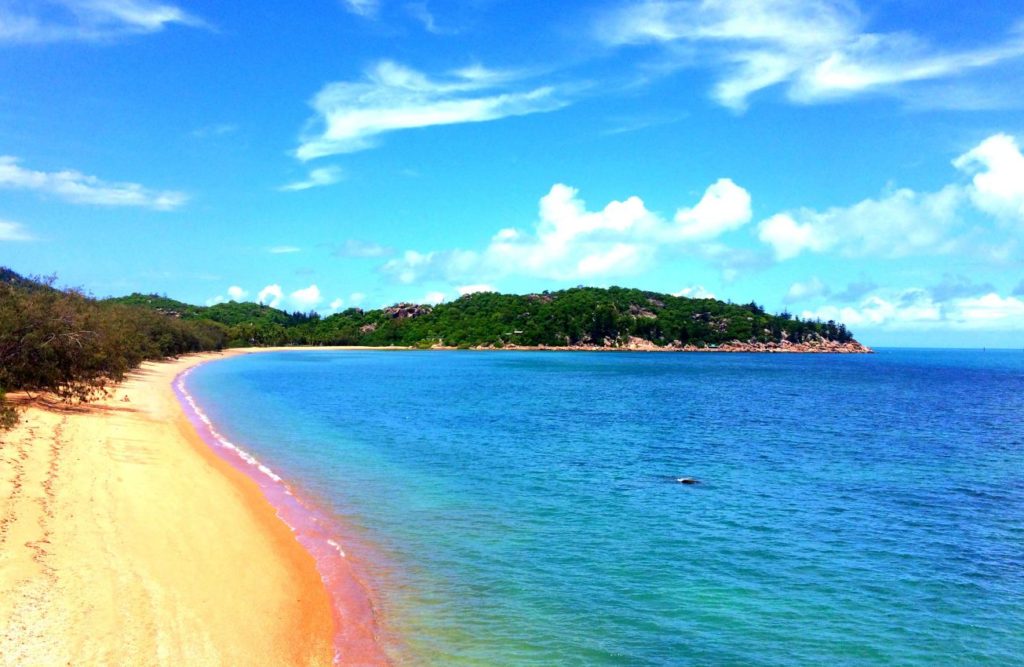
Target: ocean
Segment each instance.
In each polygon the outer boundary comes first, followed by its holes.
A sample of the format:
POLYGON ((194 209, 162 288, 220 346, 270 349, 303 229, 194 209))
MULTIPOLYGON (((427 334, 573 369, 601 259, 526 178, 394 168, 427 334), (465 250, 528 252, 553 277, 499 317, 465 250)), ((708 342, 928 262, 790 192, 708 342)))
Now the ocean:
POLYGON ((537 352, 292 351, 243 356, 200 366, 183 383, 224 439, 247 451, 323 514, 372 590, 386 649, 396 663, 418 665, 591 665, 1024 664, 1024 351, 888 350, 872 355, 795 355, 537 352))

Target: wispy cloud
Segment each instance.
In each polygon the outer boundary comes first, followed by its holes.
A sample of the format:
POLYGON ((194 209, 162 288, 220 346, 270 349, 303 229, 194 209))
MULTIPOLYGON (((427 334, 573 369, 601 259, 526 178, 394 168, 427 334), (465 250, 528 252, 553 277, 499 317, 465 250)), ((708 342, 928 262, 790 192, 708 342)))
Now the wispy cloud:
POLYGON ((72 170, 48 172, 30 170, 20 166, 18 158, 11 156, 0 156, 0 188, 34 190, 54 195, 72 203, 105 206, 132 206, 164 211, 178 208, 189 200, 188 194, 176 191, 156 191, 135 183, 126 182, 118 183, 106 182, 96 177, 72 170))
POLYGON ((209 27, 202 19, 176 6, 147 0, 55 0, 49 3, 37 3, 37 7, 17 10, 9 6, 0 7, 0 43, 17 44, 48 43, 64 41, 103 41, 125 36, 158 32, 170 25, 176 24, 191 27, 209 27))
POLYGON ((379 9, 379 0, 341 0, 341 4, 351 13, 366 18, 374 18, 378 15, 379 9))
POLYGON ((35 238, 26 230, 24 226, 19 223, 4 220, 0 220, 0 241, 30 241, 35 238))
MULTIPOLYGON (((773 248, 776 259, 780 261, 794 258, 805 252, 833 252, 850 257, 872 256, 893 258, 917 254, 941 254, 964 249, 976 229, 971 220, 979 215, 994 219, 1013 235, 1024 229, 1024 157, 1014 137, 997 133, 953 161, 953 166, 971 179, 970 183, 952 183, 934 192, 921 193, 903 187, 874 199, 867 199, 848 207, 833 207, 821 212, 806 208, 774 215, 758 224, 759 239, 773 248)), ((995 254, 1008 251, 1010 247, 1005 245, 994 249, 995 254)))
POLYGON ((367 242, 356 239, 350 239, 330 253, 335 257, 354 258, 365 258, 382 257, 393 253, 393 249, 374 243, 367 242))
POLYGON ((513 228, 499 229, 483 250, 447 250, 427 253, 410 250, 384 264, 381 271, 403 284, 433 279, 452 282, 479 281, 510 275, 518 275, 559 280, 587 279, 635 274, 650 267, 659 251, 672 247, 685 247, 700 250, 701 245, 748 223, 751 218, 750 197, 746 190, 726 178, 710 185, 695 206, 679 208, 671 221, 647 209, 640 197, 610 202, 602 210, 590 211, 575 189, 563 184, 555 184, 540 201, 538 222, 531 231, 513 228))
POLYGON ((300 191, 318 187, 328 186, 336 183, 342 180, 345 176, 344 172, 340 167, 334 166, 312 169, 309 173, 307 179, 290 183, 277 188, 282 191, 300 191))
POLYGON ((414 19, 422 25, 423 29, 432 34, 437 35, 453 35, 459 32, 456 28, 443 27, 439 24, 435 16, 430 10, 426 2, 412 2, 406 4, 405 8, 410 17, 414 19))
POLYGON ((189 133, 192 137, 199 139, 205 139, 224 136, 235 133, 239 129, 237 125, 228 123, 217 124, 209 125, 197 128, 189 133))
POLYGON ((783 303, 788 303, 800 302, 825 296, 831 292, 825 284, 816 276, 806 281, 799 281, 792 284, 783 299, 783 303))
POLYGON ((268 248, 268 252, 272 254, 288 254, 297 253, 301 251, 300 247, 289 245, 279 245, 268 248))
POLYGON ((852 1, 834 0, 647 0, 606 13, 596 25, 597 39, 613 47, 660 43, 678 57, 682 66, 710 66, 719 72, 711 96, 723 105, 738 111, 745 109, 752 94, 773 86, 784 85, 790 101, 809 104, 871 92, 897 92, 907 83, 944 80, 1024 56, 1024 32, 1014 30, 1000 42, 995 40, 976 48, 954 51, 940 49, 911 33, 877 33, 866 30, 868 20, 852 1))
POLYGON ((433 126, 498 120, 502 118, 556 110, 566 105, 555 88, 548 86, 524 90, 509 89, 513 78, 509 73, 493 71, 479 66, 452 72, 438 80, 394 62, 383 60, 367 71, 362 81, 329 83, 312 99, 311 104, 316 113, 295 152, 296 157, 304 161, 331 155, 356 152, 374 147, 382 134, 396 131, 433 126))

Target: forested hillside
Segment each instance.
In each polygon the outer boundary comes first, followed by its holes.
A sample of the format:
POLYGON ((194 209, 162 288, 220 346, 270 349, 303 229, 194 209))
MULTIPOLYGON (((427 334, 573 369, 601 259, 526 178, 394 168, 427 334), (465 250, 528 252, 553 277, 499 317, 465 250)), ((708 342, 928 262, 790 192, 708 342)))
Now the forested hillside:
POLYGON ((467 295, 449 303, 432 306, 405 303, 374 310, 352 308, 322 319, 317 313, 288 313, 258 304, 233 302, 207 307, 193 306, 161 297, 135 294, 110 300, 117 303, 143 306, 182 320, 211 320, 226 326, 230 345, 328 345, 492 347, 517 346, 544 346, 553 347, 587 345, 618 347, 636 338, 660 346, 715 346, 733 341, 771 343, 823 340, 849 343, 853 336, 841 323, 802 321, 787 314, 770 315, 755 303, 739 305, 712 299, 695 299, 617 287, 605 289, 581 287, 559 291, 525 295, 509 295, 490 292, 467 295))

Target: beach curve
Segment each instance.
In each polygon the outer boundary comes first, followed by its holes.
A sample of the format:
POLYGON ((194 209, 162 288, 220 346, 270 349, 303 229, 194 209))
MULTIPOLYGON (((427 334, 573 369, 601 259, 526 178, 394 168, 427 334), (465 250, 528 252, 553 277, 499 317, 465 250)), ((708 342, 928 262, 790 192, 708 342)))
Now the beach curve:
POLYGON ((254 350, 232 350, 144 364, 102 400, 84 406, 32 403, 23 408, 20 424, 0 439, 0 664, 267 664, 326 665, 338 662, 338 640, 352 641, 353 651, 339 654, 343 664, 380 664, 386 661, 365 618, 347 625, 313 554, 304 546, 255 480, 217 454, 195 429, 173 389, 177 376, 201 363, 254 350))

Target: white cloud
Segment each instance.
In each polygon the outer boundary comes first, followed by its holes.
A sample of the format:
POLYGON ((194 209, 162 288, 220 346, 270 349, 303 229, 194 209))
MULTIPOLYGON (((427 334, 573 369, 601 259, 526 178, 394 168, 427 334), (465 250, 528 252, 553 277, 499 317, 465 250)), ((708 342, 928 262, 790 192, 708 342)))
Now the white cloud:
POLYGON ((430 11, 426 2, 414 2, 405 4, 406 11, 409 15, 420 23, 427 32, 437 35, 450 35, 459 33, 457 29, 449 28, 443 28, 439 26, 435 17, 430 11))
POLYGON ((661 44, 684 53, 685 65, 709 65, 719 71, 712 95, 720 104, 739 111, 745 108, 751 95, 772 86, 786 85, 788 98, 799 103, 812 103, 869 92, 898 92, 904 85, 916 82, 949 79, 977 69, 989 67, 1024 55, 1024 38, 1016 32, 1000 44, 993 41, 973 50, 946 51, 933 47, 910 33, 873 33, 865 30, 867 19, 852 1, 839 0, 650 0, 628 5, 605 15, 597 26, 597 38, 611 46, 661 44))
POLYGON ((433 291, 427 293, 424 297, 422 302, 426 304, 436 305, 442 303, 446 298, 446 294, 443 292, 437 291, 433 291))
POLYGON ((791 259, 805 250, 822 251, 830 246, 811 223, 798 223, 790 214, 777 214, 759 223, 758 227, 760 240, 772 246, 776 259, 781 260, 791 259))
POLYGON ((0 241, 30 241, 35 238, 19 223, 4 220, 0 220, 0 241))
POLYGON ((651 264, 661 249, 674 246, 698 248, 692 244, 732 230, 750 220, 750 198, 748 193, 728 179, 722 179, 709 186, 695 207, 678 209, 672 222, 647 209, 643 201, 637 196, 608 203, 602 210, 590 211, 575 188, 556 183, 539 202, 539 218, 532 231, 508 228, 498 230, 484 249, 479 251, 457 249, 437 252, 408 251, 384 264, 381 270, 404 284, 431 278, 453 282, 496 278, 512 274, 559 280, 631 275, 643 270, 651 264))
POLYGON ((217 295, 206 300, 205 303, 206 306, 212 306, 227 302, 226 299, 223 295, 217 295))
POLYGON ((309 287, 293 291, 289 296, 291 302, 296 306, 302 309, 313 309, 323 300, 319 289, 316 284, 311 284, 309 287))
POLYGON ((267 250, 272 254, 290 254, 300 252, 301 248, 296 246, 288 245, 280 245, 271 247, 267 250))
POLYGON ((864 298, 855 306, 843 307, 827 306, 814 310, 805 310, 801 316, 808 319, 837 320, 853 327, 887 330, 924 330, 935 329, 1007 331, 1024 329, 1024 300, 1015 296, 1002 296, 994 292, 978 296, 952 298, 941 302, 927 289, 913 288, 901 291, 879 291, 864 298))
POLYGON ((681 297, 685 297, 693 299, 714 299, 715 295, 706 289, 701 285, 697 285, 684 288, 678 291, 673 293, 673 296, 681 297))
POLYGON ((295 155, 304 161, 331 155, 356 152, 373 147, 380 135, 399 130, 462 123, 490 121, 508 117, 556 110, 566 105, 558 97, 554 88, 544 87, 521 91, 506 90, 510 75, 477 67, 453 72, 443 79, 434 80, 419 72, 390 61, 382 61, 366 72, 365 80, 353 82, 334 82, 323 87, 310 102, 317 114, 310 125, 319 128, 303 136, 295 155))
POLYGON ((73 203, 106 206, 134 206, 163 211, 174 209, 187 202, 188 197, 185 193, 173 191, 155 191, 134 183, 109 183, 77 171, 69 170, 54 172, 33 171, 19 166, 17 157, 0 155, 0 187, 4 188, 34 190, 51 194, 73 203))
POLYGON ((989 137, 971 150, 957 158, 953 163, 956 168, 973 175, 970 199, 979 209, 1002 219, 1024 224, 1024 157, 1015 139, 1007 134, 999 134, 989 137))
POLYGON ((493 285, 480 283, 482 284, 474 284, 458 286, 457 285, 456 290, 460 296, 464 296, 470 294, 486 292, 497 292, 493 285))
POLYGON ((283 299, 283 292, 281 286, 277 284, 270 284, 263 288, 258 294, 257 299, 257 303, 266 305, 273 308, 279 307, 283 299))
POLYGON ((830 291, 826 285, 816 276, 806 281, 793 283, 788 290, 783 300, 786 303, 790 303, 802 301, 828 295, 830 291))
POLYGON ((195 27, 207 27, 204 21, 176 6, 145 0, 54 0, 45 11, 42 2, 35 12, 17 13, 8 7, 0 8, 0 43, 48 43, 64 41, 103 41, 123 36, 158 32, 173 24, 195 27))
POLYGON ((361 292, 352 292, 349 297, 349 301, 353 306, 357 306, 361 304, 366 299, 366 295, 361 292))
POLYGON ((334 166, 318 168, 310 170, 307 179, 290 183, 277 188, 282 191, 300 191, 318 187, 328 186, 336 183, 340 181, 344 178, 344 172, 340 167, 334 166))
MULTIPOLYGON (((835 252, 848 257, 871 256, 893 258, 916 254, 942 254, 960 250, 970 245, 971 237, 983 233, 977 223, 978 216, 990 216, 1008 223, 1011 232, 1024 232, 1024 169, 1024 157, 1014 138, 1003 133, 988 138, 952 162, 958 170, 972 177, 970 183, 951 183, 934 192, 922 192, 901 188, 874 199, 867 199, 848 207, 833 207, 821 212, 809 209, 782 212, 762 221, 758 226, 760 240, 772 247, 777 261, 791 259, 805 252, 835 252)), ((1000 241, 985 250, 994 259, 1005 262, 1017 247, 1013 241, 1000 241)))
POLYGON ((693 240, 702 240, 716 237, 727 231, 738 228, 750 221, 752 215, 750 195, 745 189, 735 184, 731 179, 723 178, 709 187, 700 201, 692 208, 679 210, 675 216, 675 221, 679 226, 678 234, 682 239, 693 240))
POLYGON ((349 12, 365 18, 375 18, 379 10, 379 4, 378 0, 342 0, 342 3, 349 12))
POLYGON ((230 299, 234 301, 241 302, 247 295, 248 297, 248 292, 239 286, 234 285, 228 287, 227 292, 230 299))
POLYGON ((337 310, 344 305, 344 299, 340 298, 336 298, 330 302, 329 307, 332 310, 337 310))

